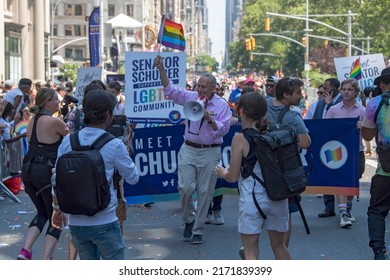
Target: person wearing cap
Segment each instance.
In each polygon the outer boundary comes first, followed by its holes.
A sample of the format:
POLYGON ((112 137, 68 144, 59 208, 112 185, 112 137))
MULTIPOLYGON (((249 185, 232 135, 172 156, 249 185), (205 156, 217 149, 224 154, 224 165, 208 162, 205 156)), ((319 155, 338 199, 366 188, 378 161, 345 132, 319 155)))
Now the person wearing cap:
POLYGON ((5 94, 12 90, 14 85, 14 83, 10 80, 6 80, 4 83, 3 95, 4 94, 5 94))
POLYGON ((3 98, 3 99, 8 101, 8 103, 12 105, 14 110, 13 111, 11 115, 9 116, 8 121, 10 122, 14 120, 15 116, 19 111, 21 107, 23 101, 24 95, 28 95, 30 92, 32 84, 32 80, 31 80, 27 78, 23 78, 19 81, 17 89, 15 88, 6 94, 3 98))
POLYGON ((237 99, 237 95, 240 94, 245 86, 246 77, 244 76, 240 76, 237 81, 237 85, 236 89, 233 90, 230 95, 228 101, 232 103, 234 103, 237 99))
MULTIPOLYGON (((386 228, 386 217, 388 216, 390 209, 390 174, 389 170, 385 171, 383 166, 383 162, 378 161, 378 166, 374 175, 371 180, 371 185, 370 192, 371 196, 367 212, 368 220, 369 245, 373 251, 375 260, 382 260, 389 259, 386 250, 385 238, 386 228)), ((370 141, 377 135, 378 143, 383 143, 377 145, 382 147, 390 144, 390 128, 389 124, 390 116, 390 67, 382 70, 381 75, 374 80, 374 85, 378 85, 383 93, 369 100, 367 104, 361 131, 362 135, 365 140, 370 141)))
POLYGON ((274 76, 269 76, 271 77, 268 77, 265 84, 266 96, 266 97, 270 97, 274 98, 275 96, 275 90, 276 84, 278 80, 279 79, 274 76))

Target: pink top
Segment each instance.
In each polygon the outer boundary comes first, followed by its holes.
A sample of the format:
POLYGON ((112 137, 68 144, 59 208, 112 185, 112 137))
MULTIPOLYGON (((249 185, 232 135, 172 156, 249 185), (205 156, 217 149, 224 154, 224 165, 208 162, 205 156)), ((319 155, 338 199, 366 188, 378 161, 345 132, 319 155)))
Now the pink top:
MULTIPOLYGON (((213 130, 212 126, 206 120, 200 121, 192 121, 186 120, 185 135, 185 140, 187 140, 199 144, 222 144, 224 135, 230 130, 230 122, 231 112, 227 102, 222 98, 216 94, 214 94, 212 99, 207 102, 206 110, 213 116, 218 130, 213 130)), ((171 81, 167 87, 165 87, 163 91, 165 96, 174 101, 176 104, 183 105, 189 101, 196 101, 199 97, 197 92, 187 90, 177 86, 171 81)))
MULTIPOLYGON (((326 117, 327 119, 336 118, 358 118, 360 122, 361 120, 362 122, 365 112, 365 108, 361 103, 357 102, 350 108, 348 108, 345 106, 343 101, 336 104, 329 108, 327 112, 326 117)), ((364 145, 363 147, 361 132, 360 134, 360 151, 364 151, 364 145)))

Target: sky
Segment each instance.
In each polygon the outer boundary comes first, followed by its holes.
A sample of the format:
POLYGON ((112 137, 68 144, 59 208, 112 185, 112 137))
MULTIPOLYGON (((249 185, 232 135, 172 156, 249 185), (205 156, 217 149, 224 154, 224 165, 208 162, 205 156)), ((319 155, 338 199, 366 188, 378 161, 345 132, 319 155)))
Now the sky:
POLYGON ((224 55, 225 45, 225 0, 205 0, 208 8, 208 29, 209 37, 212 43, 211 56, 215 57, 221 66, 222 59, 222 55, 224 55))

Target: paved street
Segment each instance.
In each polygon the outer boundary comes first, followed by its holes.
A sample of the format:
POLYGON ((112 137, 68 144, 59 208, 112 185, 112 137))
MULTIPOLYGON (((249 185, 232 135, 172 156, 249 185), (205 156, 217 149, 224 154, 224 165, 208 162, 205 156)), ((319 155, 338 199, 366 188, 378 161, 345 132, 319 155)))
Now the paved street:
MULTIPOLYGON (((205 243, 201 245, 193 245, 182 240, 183 226, 180 221, 180 206, 179 201, 160 202, 153 204, 151 208, 128 206, 128 218, 125 224, 125 238, 127 246, 127 259, 148 260, 173 260, 177 259, 190 260, 230 260, 239 259, 238 252, 241 244, 237 229, 238 197, 229 195, 224 197, 222 204, 222 210, 225 220, 225 225, 207 225, 204 233, 205 243)), ((290 252, 293 259, 306 260, 369 260, 373 257, 368 244, 366 213, 369 200, 369 181, 374 172, 375 160, 369 160, 366 168, 366 172, 361 182, 361 193, 359 202, 354 201, 354 213, 356 220, 351 229, 339 229, 338 217, 318 219, 317 214, 323 210, 322 198, 318 198, 314 195, 303 195, 302 204, 312 233, 307 236, 299 214, 293 214, 293 232, 290 244, 290 252)), ((23 204, 18 204, 7 198, 0 205, 0 260, 14 260, 23 244, 24 236, 30 221, 34 215, 34 207, 26 194, 22 191, 18 196, 23 204)), ((54 259, 67 259, 67 244, 69 233, 65 231, 61 238, 54 255, 54 259)), ((260 259, 274 259, 269 243, 267 234, 261 236, 260 259)), ((40 236, 34 247, 33 259, 42 259, 42 252, 43 236, 40 236)), ((387 234, 387 244, 390 245, 390 235, 387 234)))

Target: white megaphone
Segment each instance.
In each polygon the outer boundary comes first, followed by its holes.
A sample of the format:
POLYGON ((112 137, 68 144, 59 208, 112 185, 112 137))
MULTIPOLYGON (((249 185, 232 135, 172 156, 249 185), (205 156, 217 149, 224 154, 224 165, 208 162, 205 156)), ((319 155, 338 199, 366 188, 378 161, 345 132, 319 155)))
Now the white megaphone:
POLYGON ((198 100, 194 101, 189 101, 184 105, 183 110, 184 113, 187 119, 191 121, 198 121, 202 119, 204 115, 204 108, 206 107, 207 103, 208 100, 206 96, 202 95, 203 96, 200 96, 198 100))

